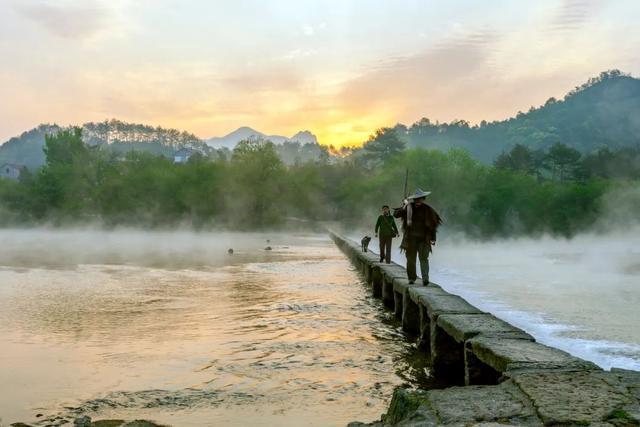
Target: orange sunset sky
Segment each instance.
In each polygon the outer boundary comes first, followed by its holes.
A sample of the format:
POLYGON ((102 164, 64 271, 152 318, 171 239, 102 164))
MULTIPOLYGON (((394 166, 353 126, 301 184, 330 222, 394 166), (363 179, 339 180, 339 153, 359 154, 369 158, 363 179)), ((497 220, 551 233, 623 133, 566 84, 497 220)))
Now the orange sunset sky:
POLYGON ((361 144, 375 128, 400 122, 409 124, 424 116, 441 121, 463 118, 472 122, 505 118, 567 91, 602 71, 614 68, 640 75, 640 3, 636 0, 443 1, 377 0, 275 0, 271 1, 123 0, 0 0, 0 96, 0 142, 42 123, 75 124, 112 118, 190 131, 203 138, 225 134, 240 126, 250 126, 265 133, 291 135, 305 128, 315 133, 322 144, 361 144))

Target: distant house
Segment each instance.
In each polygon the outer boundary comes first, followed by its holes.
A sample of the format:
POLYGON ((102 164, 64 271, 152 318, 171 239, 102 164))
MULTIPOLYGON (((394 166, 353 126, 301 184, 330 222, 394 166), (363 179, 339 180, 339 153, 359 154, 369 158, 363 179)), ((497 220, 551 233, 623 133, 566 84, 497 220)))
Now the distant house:
POLYGON ((186 163, 189 159, 194 153, 194 150, 191 148, 182 148, 174 154, 174 163, 186 163))
POLYGON ((21 174, 27 168, 23 165, 21 165, 6 163, 1 166, 0 171, 0 178, 5 178, 14 180, 18 180, 21 174))

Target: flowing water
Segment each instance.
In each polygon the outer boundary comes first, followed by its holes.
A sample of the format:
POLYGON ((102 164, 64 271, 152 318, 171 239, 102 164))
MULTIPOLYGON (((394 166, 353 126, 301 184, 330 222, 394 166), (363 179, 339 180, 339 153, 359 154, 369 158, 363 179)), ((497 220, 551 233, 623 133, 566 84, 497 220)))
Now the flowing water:
MULTIPOLYGON (((433 387, 428 368, 395 322, 362 283, 358 274, 326 236, 174 233, 25 230, 0 232, 0 424, 59 416, 69 419, 85 413, 95 418, 146 418, 173 425, 247 425, 254 426, 343 425, 352 420, 374 420, 384 411, 395 385, 433 387)), ((443 233, 431 258, 433 282, 533 334, 537 339, 607 367, 615 366, 640 370, 640 232, 630 230, 619 234, 580 236, 572 240, 526 239, 478 243, 456 239, 443 233)), ((393 258, 403 264, 403 256, 394 248, 393 258)))
MULTIPOLYGON (((506 240, 486 242, 472 242, 442 235, 431 257, 430 279, 452 293, 463 296, 474 305, 526 330, 543 343, 565 350, 576 356, 592 361, 606 369, 613 367, 640 370, 640 228, 604 234, 584 234, 569 240, 551 238, 506 240)), ((405 256, 395 247, 391 258, 405 266, 405 256)))
POLYGON ((44 423, 56 416, 68 419, 86 413, 95 419, 144 418, 179 426, 199 425, 254 426, 344 425, 351 420, 374 420, 385 410, 394 386, 426 384, 428 372, 392 318, 369 293, 357 273, 326 236, 170 233, 25 230, 0 232, 0 425, 19 421, 44 423))

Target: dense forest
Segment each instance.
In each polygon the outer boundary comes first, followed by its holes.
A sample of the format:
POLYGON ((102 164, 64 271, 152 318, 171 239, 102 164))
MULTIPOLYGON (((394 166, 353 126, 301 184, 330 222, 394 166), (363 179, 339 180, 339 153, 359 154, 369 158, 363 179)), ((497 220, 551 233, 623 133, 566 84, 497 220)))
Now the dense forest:
POLYGON ((0 220, 4 225, 67 224, 87 224, 168 227, 186 225, 202 228, 260 229, 284 226, 293 221, 337 221, 346 225, 359 226, 373 218, 382 203, 396 204, 400 202, 405 168, 410 170, 410 185, 432 190, 431 203, 441 211, 448 227, 478 237, 549 233, 569 236, 595 225, 606 210, 604 195, 618 188, 637 187, 640 171, 640 153, 639 149, 603 150, 585 156, 566 146, 554 146, 547 151, 534 153, 519 145, 498 159, 493 167, 484 165, 459 148, 447 152, 406 147, 393 129, 379 129, 356 155, 339 158, 325 156, 317 160, 286 165, 281 159, 275 145, 269 141, 254 139, 240 142, 228 158, 193 155, 187 163, 177 164, 165 157, 133 151, 121 156, 116 153, 96 150, 83 142, 81 128, 46 136, 46 165, 34 173, 24 172, 19 181, 0 179, 0 220), (529 159, 544 156, 539 164, 529 159))

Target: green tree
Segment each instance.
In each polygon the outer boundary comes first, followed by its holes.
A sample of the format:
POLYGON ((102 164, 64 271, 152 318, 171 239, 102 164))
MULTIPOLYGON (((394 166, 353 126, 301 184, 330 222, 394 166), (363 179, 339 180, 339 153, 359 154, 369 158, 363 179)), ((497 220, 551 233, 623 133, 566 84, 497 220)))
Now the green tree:
POLYGON ((547 155, 547 158, 551 169, 552 177, 564 181, 562 180, 573 178, 578 166, 581 155, 579 151, 562 143, 555 143, 550 149, 547 155))
POLYGON ((378 163, 382 163, 399 154, 404 150, 406 145, 397 134, 395 129, 391 128, 381 128, 376 130, 375 134, 370 136, 368 140, 363 146, 365 159, 366 158, 378 163))
POLYGON ((239 143, 234 150, 230 165, 230 176, 232 180, 230 187, 233 191, 228 200, 231 210, 232 219, 238 227, 247 229, 255 227, 260 228, 281 223, 286 213, 280 204, 285 188, 285 167, 279 157, 274 144, 263 139, 249 139, 239 143))
POLYGON ((499 169, 506 169, 523 172, 529 174, 533 173, 536 169, 533 152, 526 146, 521 144, 516 144, 509 153, 502 153, 493 164, 499 169))
POLYGON ((57 221, 74 220, 82 219, 87 220, 94 214, 93 207, 93 201, 94 189, 97 183, 96 174, 96 155, 82 142, 82 131, 79 127, 71 130, 64 130, 46 136, 44 151, 46 155, 46 164, 40 171, 33 185, 34 200, 33 207, 35 216, 40 218, 49 217, 57 221))

